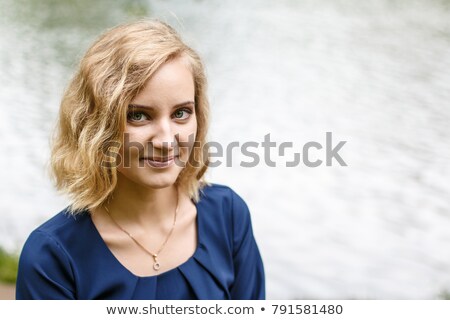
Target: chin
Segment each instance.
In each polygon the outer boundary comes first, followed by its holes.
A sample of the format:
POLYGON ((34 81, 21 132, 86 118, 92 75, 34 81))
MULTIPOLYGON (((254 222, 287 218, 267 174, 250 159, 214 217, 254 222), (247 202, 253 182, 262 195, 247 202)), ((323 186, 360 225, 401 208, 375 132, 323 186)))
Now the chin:
POLYGON ((175 184, 176 179, 171 180, 153 181, 145 181, 141 182, 141 185, 147 188, 152 189, 163 189, 169 187, 170 187, 175 184))
POLYGON ((170 171, 162 173, 150 173, 146 172, 143 175, 141 171, 138 175, 134 171, 131 175, 129 172, 121 172, 119 180, 122 180, 122 182, 132 188, 139 187, 147 188, 152 189, 161 189, 165 188, 170 187, 175 184, 180 172, 177 170, 170 171))
POLYGON ((183 168, 174 166, 165 170, 164 169, 160 170, 156 169, 149 170, 148 168, 143 168, 135 169, 137 168, 128 169, 120 168, 118 171, 118 182, 129 188, 133 188, 140 187, 152 189, 161 189, 173 186, 176 182, 183 168))

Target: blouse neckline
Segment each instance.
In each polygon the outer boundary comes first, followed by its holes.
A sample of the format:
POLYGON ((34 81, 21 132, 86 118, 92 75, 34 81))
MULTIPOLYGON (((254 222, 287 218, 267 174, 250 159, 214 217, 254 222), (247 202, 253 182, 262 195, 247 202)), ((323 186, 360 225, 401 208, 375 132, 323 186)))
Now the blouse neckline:
POLYGON ((93 230, 96 239, 101 245, 101 246, 114 263, 118 265, 123 270, 130 275, 135 278, 144 280, 147 279, 155 279, 166 275, 173 272, 186 265, 190 263, 193 259, 198 257, 200 249, 204 246, 200 243, 202 238, 201 223, 199 205, 200 200, 197 204, 193 201, 192 201, 196 208, 196 214, 197 236, 197 243, 196 248, 192 256, 190 256, 187 260, 175 267, 171 269, 165 271, 159 274, 147 276, 139 276, 135 274, 121 263, 112 252, 105 242, 92 220, 91 215, 89 211, 87 213, 90 226, 93 230))

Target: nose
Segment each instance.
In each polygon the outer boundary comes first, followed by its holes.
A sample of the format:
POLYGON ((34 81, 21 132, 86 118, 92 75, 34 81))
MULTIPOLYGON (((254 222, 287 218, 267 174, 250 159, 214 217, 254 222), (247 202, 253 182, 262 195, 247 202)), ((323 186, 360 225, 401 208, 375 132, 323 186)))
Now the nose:
POLYGON ((166 155, 170 154, 175 147, 177 142, 175 138, 175 133, 173 129, 172 124, 168 121, 164 119, 160 119, 154 127, 154 131, 150 140, 150 143, 154 150, 153 155, 166 155))

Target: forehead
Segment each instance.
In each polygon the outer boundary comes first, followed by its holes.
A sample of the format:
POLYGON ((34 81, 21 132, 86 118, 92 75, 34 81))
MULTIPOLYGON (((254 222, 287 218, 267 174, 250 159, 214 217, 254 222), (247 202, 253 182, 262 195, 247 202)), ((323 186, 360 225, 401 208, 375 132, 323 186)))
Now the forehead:
POLYGON ((195 86, 192 72, 186 59, 182 58, 177 58, 169 61, 160 66, 152 76, 145 84, 143 88, 130 103, 135 104, 156 107, 169 107, 187 101, 194 101, 195 93, 195 86))

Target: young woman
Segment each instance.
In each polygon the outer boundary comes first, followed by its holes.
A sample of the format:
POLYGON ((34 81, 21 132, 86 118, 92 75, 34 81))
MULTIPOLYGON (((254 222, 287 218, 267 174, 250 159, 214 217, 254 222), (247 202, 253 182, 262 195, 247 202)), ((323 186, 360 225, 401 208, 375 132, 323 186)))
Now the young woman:
POLYGON ((20 259, 16 293, 17 299, 265 299, 265 282, 262 261, 252 231, 249 211, 244 201, 231 189, 225 186, 206 183, 203 178, 208 162, 206 139, 208 116, 205 73, 199 55, 185 44, 171 27, 159 21, 140 21, 111 29, 100 37, 86 53, 62 100, 57 133, 54 139, 51 161, 57 187, 71 197, 71 205, 33 231, 24 246, 20 259))

